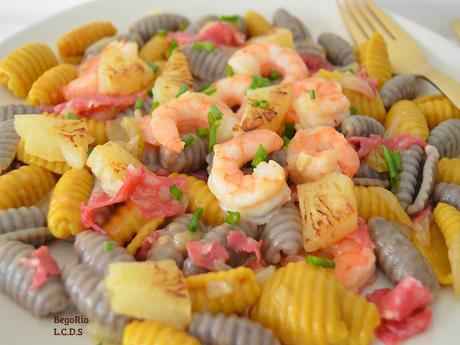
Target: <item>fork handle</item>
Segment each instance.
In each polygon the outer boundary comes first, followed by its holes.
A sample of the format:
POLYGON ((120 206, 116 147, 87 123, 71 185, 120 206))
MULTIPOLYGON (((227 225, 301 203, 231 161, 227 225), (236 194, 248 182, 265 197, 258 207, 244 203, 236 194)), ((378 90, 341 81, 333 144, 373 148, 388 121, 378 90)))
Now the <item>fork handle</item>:
POLYGON ((456 107, 460 109, 460 83, 451 77, 447 74, 435 68, 428 65, 422 65, 416 69, 415 73, 427 79, 432 82, 435 86, 439 88, 442 93, 448 98, 449 98, 456 107))

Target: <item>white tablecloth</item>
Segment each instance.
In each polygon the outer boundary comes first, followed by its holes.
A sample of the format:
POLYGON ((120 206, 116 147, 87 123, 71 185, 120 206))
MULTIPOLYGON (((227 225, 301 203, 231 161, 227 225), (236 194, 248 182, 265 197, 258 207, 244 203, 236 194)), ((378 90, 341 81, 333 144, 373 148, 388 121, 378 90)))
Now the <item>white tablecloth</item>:
MULTIPOLYGON (((460 19, 460 0, 375 0, 381 7, 404 16, 430 28, 435 31, 443 35, 453 39, 454 35, 449 26, 450 20, 456 17, 460 19)), ((17 31, 50 15, 70 7, 86 2, 91 0, 0 0, 0 41, 17 31)), ((305 1, 307 7, 309 1, 321 1, 319 0, 298 0, 305 1)))

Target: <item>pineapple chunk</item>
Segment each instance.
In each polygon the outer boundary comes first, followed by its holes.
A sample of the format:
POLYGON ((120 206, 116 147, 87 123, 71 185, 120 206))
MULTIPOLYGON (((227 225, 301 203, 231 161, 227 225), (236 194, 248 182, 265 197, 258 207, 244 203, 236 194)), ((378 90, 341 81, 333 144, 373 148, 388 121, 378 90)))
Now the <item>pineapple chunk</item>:
POLYGON ((111 308, 117 313, 131 316, 137 318, 169 325, 182 330, 188 325, 191 319, 191 302, 189 293, 185 284, 185 278, 173 259, 153 262, 149 261, 143 262, 118 262, 110 264, 108 274, 105 280, 106 287, 108 288, 111 308))
POLYGON ((291 103, 292 93, 292 84, 280 84, 253 90, 248 90, 243 103, 244 107, 242 118, 240 124, 241 129, 245 131, 261 128, 269 129, 276 132, 282 132, 285 115, 289 108, 291 103))
POLYGON ((24 140, 26 153, 36 156, 48 161, 64 161, 72 167, 79 169, 83 168, 86 162, 87 157, 88 145, 94 141, 94 138, 89 135, 86 120, 66 120, 48 116, 36 115, 15 115, 15 129, 19 136, 24 140))
POLYGON ((310 252, 327 247, 341 239, 357 228, 358 215, 357 210, 357 204, 353 189, 353 183, 351 179, 345 175, 338 173, 331 173, 321 179, 314 182, 297 185, 297 189, 300 209, 303 223, 303 238, 305 251, 310 252))
POLYGON ((137 44, 133 42, 112 42, 101 52, 98 74, 98 79, 100 92, 105 94, 128 95, 144 89, 150 86, 153 81, 155 76, 152 70, 143 60, 138 57, 137 48, 137 44))
POLYGON ((133 155, 117 143, 112 141, 109 141, 103 145, 96 146, 88 158, 87 162, 87 166, 91 168, 92 172, 101 182, 101 187, 105 193, 111 196, 115 195, 123 184, 127 168, 130 164, 139 167, 143 165, 133 155))
POLYGON ((278 27, 265 34, 254 37, 247 41, 247 44, 273 44, 288 48, 295 49, 295 45, 291 31, 285 28, 278 27))
POLYGON ((193 77, 189 67, 188 61, 185 54, 178 49, 175 49, 166 64, 161 74, 157 79, 152 89, 153 97, 153 101, 157 102, 161 105, 176 98, 181 88, 181 85, 185 85, 189 91, 193 89, 193 77))

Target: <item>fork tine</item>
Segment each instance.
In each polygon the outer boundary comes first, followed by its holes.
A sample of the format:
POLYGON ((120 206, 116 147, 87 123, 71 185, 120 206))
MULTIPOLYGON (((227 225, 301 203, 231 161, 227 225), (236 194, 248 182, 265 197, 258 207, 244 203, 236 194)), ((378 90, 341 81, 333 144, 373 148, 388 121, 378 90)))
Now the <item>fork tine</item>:
POLYGON ((396 40, 396 37, 407 36, 407 34, 383 11, 371 0, 364 0, 367 6, 371 12, 380 23, 381 25, 392 38, 396 40))
POLYGON ((336 0, 340 13, 352 37, 356 44, 359 44, 366 41, 368 37, 366 35, 362 27, 358 23, 354 17, 352 12, 347 1, 347 0, 343 3, 339 0, 336 0))
POLYGON ((356 20, 360 22, 360 24, 363 28, 365 31, 367 36, 370 37, 373 32, 378 31, 373 22, 369 17, 366 11, 363 7, 360 2, 360 0, 349 0, 349 1, 353 2, 354 11, 353 12, 355 15, 356 20))

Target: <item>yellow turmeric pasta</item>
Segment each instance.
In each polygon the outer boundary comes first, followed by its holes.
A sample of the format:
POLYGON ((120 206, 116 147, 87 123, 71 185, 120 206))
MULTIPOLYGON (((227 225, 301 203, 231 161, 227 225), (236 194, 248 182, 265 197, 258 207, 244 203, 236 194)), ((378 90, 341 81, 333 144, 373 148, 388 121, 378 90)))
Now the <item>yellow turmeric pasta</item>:
POLYGON ((115 34, 117 30, 111 22, 94 22, 79 27, 67 33, 60 38, 57 43, 57 48, 60 56, 64 62, 76 64, 81 62, 84 52, 90 45, 104 37, 116 35, 115 34))
POLYGON ((273 28, 272 26, 262 15, 255 11, 249 11, 244 14, 244 19, 247 26, 247 30, 249 37, 257 36, 269 33, 273 28))
POLYGON ((377 93, 376 97, 372 99, 368 98, 364 95, 355 91, 348 89, 344 88, 343 92, 350 102, 350 108, 357 112, 357 114, 364 115, 371 117, 379 121, 379 122, 384 123, 386 115, 386 111, 382 100, 379 94, 377 93))
POLYGON ((123 345, 169 345, 173 344, 188 345, 200 345, 200 342, 195 338, 182 331, 167 325, 145 321, 132 321, 125 327, 123 335, 123 345))
POLYGON ((374 32, 364 46, 359 48, 361 57, 360 62, 365 67, 368 76, 376 79, 378 87, 380 87, 392 77, 391 66, 385 40, 380 33, 374 32))
POLYGON ((90 196, 94 182, 94 177, 87 169, 71 169, 63 175, 56 185, 51 197, 48 218, 48 227, 53 236, 59 238, 66 238, 77 235, 81 231, 86 230, 81 222, 80 213, 80 207, 83 202, 87 202, 90 196))
POLYGON ((442 158, 438 163, 436 181, 436 183, 444 182, 449 183, 460 184, 460 159, 456 159, 442 158))
POLYGON ((448 98, 443 95, 439 94, 440 95, 434 95, 426 96, 419 98, 415 99, 414 102, 424 116, 427 122, 428 126, 430 130, 437 126, 441 122, 451 119, 460 119, 460 109, 454 106, 452 102, 448 98))
POLYGON ((150 234, 154 231, 157 230, 160 225, 164 222, 164 218, 160 217, 155 217, 151 219, 146 223, 145 223, 135 236, 127 246, 126 248, 129 253, 134 256, 141 245, 143 240, 150 234))
POLYGON ((386 128, 385 136, 390 137, 399 136, 403 134, 408 134, 425 140, 428 138, 429 132, 428 126, 424 116, 413 102, 409 100, 401 100, 394 104, 388 112, 385 123, 385 130, 386 128))
POLYGON ((57 64, 57 59, 54 53, 47 45, 38 43, 24 45, 17 49, 0 61, 0 83, 6 85, 16 96, 24 98, 26 97, 33 84, 43 73, 57 64))
POLYGON ((106 130, 106 120, 86 119, 87 124, 88 128, 88 133, 96 140, 91 144, 94 145, 101 145, 105 144, 108 140, 108 138, 106 130))
POLYGON ((31 155, 25 152, 25 142, 21 139, 18 144, 17 151, 17 159, 27 164, 32 164, 46 169, 54 173, 62 175, 67 171, 71 169, 71 167, 67 165, 67 163, 63 161, 54 161, 54 162, 46 160, 36 156, 31 155))
POLYGON ((11 171, 4 175, 0 176, 0 210, 3 210, 11 208, 17 208, 23 206, 31 206, 37 203, 47 195, 56 183, 56 177, 52 173, 41 167, 33 165, 25 166, 18 169, 11 171))
POLYGON ((145 61, 151 61, 164 60, 167 56, 167 50, 169 45, 164 36, 160 35, 155 35, 142 47, 139 53, 139 57, 145 61))
POLYGON ((204 311, 221 312, 227 314, 243 312, 246 308, 254 304, 259 296, 260 292, 260 288, 256 280, 255 273, 250 269, 243 267, 227 270, 229 271, 212 272, 190 276, 186 278, 186 285, 190 293, 190 297, 192 302, 192 312, 204 311))
POLYGON ((66 85, 78 76, 78 71, 75 66, 68 64, 60 64, 50 69, 41 75, 33 84, 29 92, 25 101, 27 104, 36 105, 54 105, 64 101, 62 90, 62 87, 66 85))
POLYGON ((251 312, 251 318, 272 330, 278 338, 286 345, 342 344, 346 341, 348 334, 347 326, 341 316, 339 291, 337 283, 332 273, 323 268, 300 261, 295 263, 290 263, 270 276, 263 286, 259 300, 251 312))

